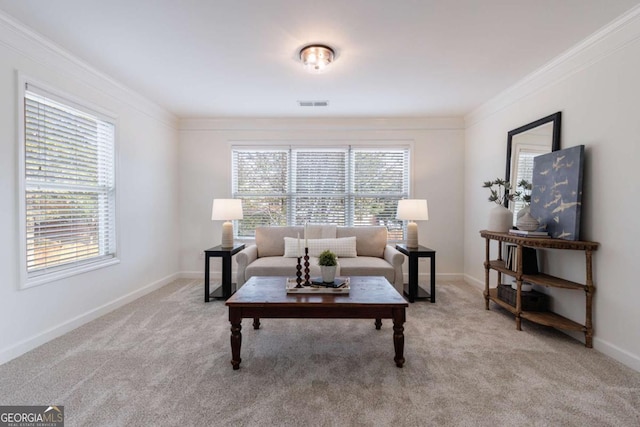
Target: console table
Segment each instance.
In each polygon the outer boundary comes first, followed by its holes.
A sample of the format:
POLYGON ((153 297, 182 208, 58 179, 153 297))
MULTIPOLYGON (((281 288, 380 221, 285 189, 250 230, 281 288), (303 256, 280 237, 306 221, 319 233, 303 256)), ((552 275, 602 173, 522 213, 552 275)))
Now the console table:
POLYGON ((521 330, 521 318, 540 324, 566 330, 581 331, 585 333, 585 347, 592 348, 593 327, 592 322, 592 303, 594 288, 592 272, 592 254, 597 248, 599 244, 595 242, 583 241, 573 241, 551 238, 536 238, 520 237, 509 234, 483 230, 479 233, 485 240, 485 289, 484 294, 487 311, 489 309, 489 302, 492 301, 516 316, 515 317, 517 330, 521 330), (553 287, 574 290, 580 290, 585 292, 585 323, 581 324, 552 312, 522 311, 522 281, 547 287, 553 287), (578 283, 542 273, 534 274, 523 274, 523 247, 542 249, 578 250, 585 252, 585 284, 578 283), (497 270, 498 284, 501 284, 501 275, 504 274, 515 277, 517 286, 516 301, 515 308, 498 297, 497 288, 490 288, 489 283, 490 270, 497 270), (515 271, 507 268, 502 257, 502 242, 515 244, 517 248, 517 265, 515 271), (490 240, 498 241, 498 258, 491 261, 490 250, 490 240))
POLYGON ((404 294, 408 296, 410 302, 413 303, 417 299, 430 299, 430 303, 435 303, 435 288, 436 276, 435 261, 436 251, 432 249, 420 245, 416 248, 410 248, 403 244, 397 244, 395 248, 409 258, 409 284, 405 285, 404 294), (427 292, 419 286, 418 281, 419 272, 418 267, 418 262, 421 257, 426 257, 430 258, 430 292, 427 292))
POLYGON ((239 252, 245 248, 245 244, 234 244, 234 246, 230 248, 224 248, 220 245, 205 250, 205 267, 204 290, 204 301, 209 302, 210 298, 225 299, 229 298, 235 291, 234 286, 231 281, 232 272, 232 268, 231 264, 232 256, 239 252), (215 291, 210 293, 210 257, 217 257, 222 258, 222 275, 221 280, 222 284, 215 291))

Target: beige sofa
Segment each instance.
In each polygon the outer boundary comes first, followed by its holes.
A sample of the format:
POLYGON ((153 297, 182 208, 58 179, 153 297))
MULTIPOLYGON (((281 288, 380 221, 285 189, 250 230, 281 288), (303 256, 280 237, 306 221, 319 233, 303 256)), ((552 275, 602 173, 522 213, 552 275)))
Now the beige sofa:
MULTIPOLYGON (((310 273, 312 277, 320 276, 320 269, 317 263, 317 252, 325 249, 338 250, 339 276, 384 276, 401 293, 403 286, 402 265, 405 257, 392 246, 387 244, 387 228, 383 226, 338 227, 330 225, 309 225, 307 229, 307 237, 310 250, 310 273)), ((237 265, 237 286, 242 286, 251 276, 285 276, 294 277, 296 272, 298 235, 300 239, 300 245, 304 249, 304 226, 286 226, 284 227, 257 227, 256 232, 255 244, 250 245, 236 255, 237 265)))

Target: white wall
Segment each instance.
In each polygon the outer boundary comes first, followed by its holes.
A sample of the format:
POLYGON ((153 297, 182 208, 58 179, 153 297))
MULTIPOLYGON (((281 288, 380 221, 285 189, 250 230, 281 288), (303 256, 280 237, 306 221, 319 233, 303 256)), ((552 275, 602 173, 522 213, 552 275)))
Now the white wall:
POLYGON ((166 112, 79 61, 0 13, 0 242, 0 269, 2 276, 0 283, 0 364, 175 278, 178 270, 177 227, 177 134, 175 118, 166 112), (119 247, 119 264, 24 290, 19 290, 18 180, 17 70, 59 90, 117 114, 118 160, 117 186, 119 247))
MULTIPOLYGON (((599 350, 640 371, 640 311, 637 307, 640 300, 640 264, 637 259, 639 230, 637 213, 640 209, 637 187, 640 177, 638 162, 640 158, 640 107, 640 8, 636 9, 501 95, 490 101, 468 116, 465 149, 466 164, 465 191, 465 273, 468 279, 479 286, 484 283, 484 241, 477 232, 486 227, 487 217, 491 204, 487 202, 488 192, 480 187, 482 182, 505 174, 506 134, 510 130, 557 111, 562 111, 561 149, 584 144, 586 155, 583 195, 581 240, 599 241, 600 247, 594 254, 595 293, 594 302, 594 347, 599 350)), ((584 253, 557 252, 546 258, 549 273, 584 283, 584 253)), ((579 292, 551 290, 554 311, 584 324, 584 295, 579 292)))
MULTIPOLYGON (((296 144, 361 144, 397 141, 413 144, 412 173, 412 197, 427 198, 429 205, 429 221, 419 222, 420 243, 437 251, 437 273, 439 277, 462 276, 463 262, 462 235, 463 223, 463 168, 464 132, 462 119, 235 119, 223 120, 183 120, 180 125, 180 200, 181 242, 180 265, 183 274, 202 278, 203 262, 201 255, 203 250, 220 243, 221 223, 209 220, 212 198, 229 197, 231 193, 231 145, 236 144, 265 144, 269 145, 296 144)), ((220 270, 220 262, 212 261, 212 270, 220 270)), ((421 272, 429 272, 427 262, 420 266, 421 272)))

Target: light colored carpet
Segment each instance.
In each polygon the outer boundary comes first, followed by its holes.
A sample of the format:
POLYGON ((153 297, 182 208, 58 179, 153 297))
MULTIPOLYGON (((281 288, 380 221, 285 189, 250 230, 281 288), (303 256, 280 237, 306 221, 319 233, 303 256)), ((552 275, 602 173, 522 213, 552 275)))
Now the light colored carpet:
POLYGON ((253 330, 250 319, 243 320, 242 369, 233 372, 230 362, 230 327, 224 302, 203 303, 201 282, 182 279, 36 349, 0 367, 0 405, 64 404, 67 426, 367 426, 376 425, 515 426, 636 426, 640 425, 640 374, 552 329, 523 322, 523 332, 516 331, 513 317, 495 307, 486 312, 481 292, 463 283, 438 283, 437 304, 420 301, 410 305, 405 326, 405 366, 401 370, 394 365, 391 321, 384 320, 382 329, 376 332, 372 320, 315 320, 263 319, 261 330, 253 330))

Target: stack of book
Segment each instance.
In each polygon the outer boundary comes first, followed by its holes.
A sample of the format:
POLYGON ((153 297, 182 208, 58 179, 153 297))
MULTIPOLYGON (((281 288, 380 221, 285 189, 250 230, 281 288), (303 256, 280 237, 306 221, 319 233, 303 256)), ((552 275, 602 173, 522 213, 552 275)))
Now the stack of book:
POLYGON ((515 229, 511 229, 510 228, 509 233, 510 234, 521 237, 527 237, 544 238, 548 238, 550 237, 548 232, 546 231, 527 231, 515 229))
MULTIPOLYGON (((523 269, 523 274, 538 274, 537 254, 535 249, 523 246, 522 251, 523 261, 522 259, 523 269)), ((504 252, 504 260, 506 268, 513 271, 517 271, 518 261, 519 263, 518 256, 517 245, 509 243, 505 243, 504 252)))
POLYGON ((296 278, 288 278, 286 284, 286 292, 289 294, 297 293, 306 294, 314 293, 325 294, 349 294, 350 290, 350 281, 349 277, 336 277, 333 283, 323 283, 321 278, 312 278, 310 285, 304 286, 297 288, 297 283, 296 278))

